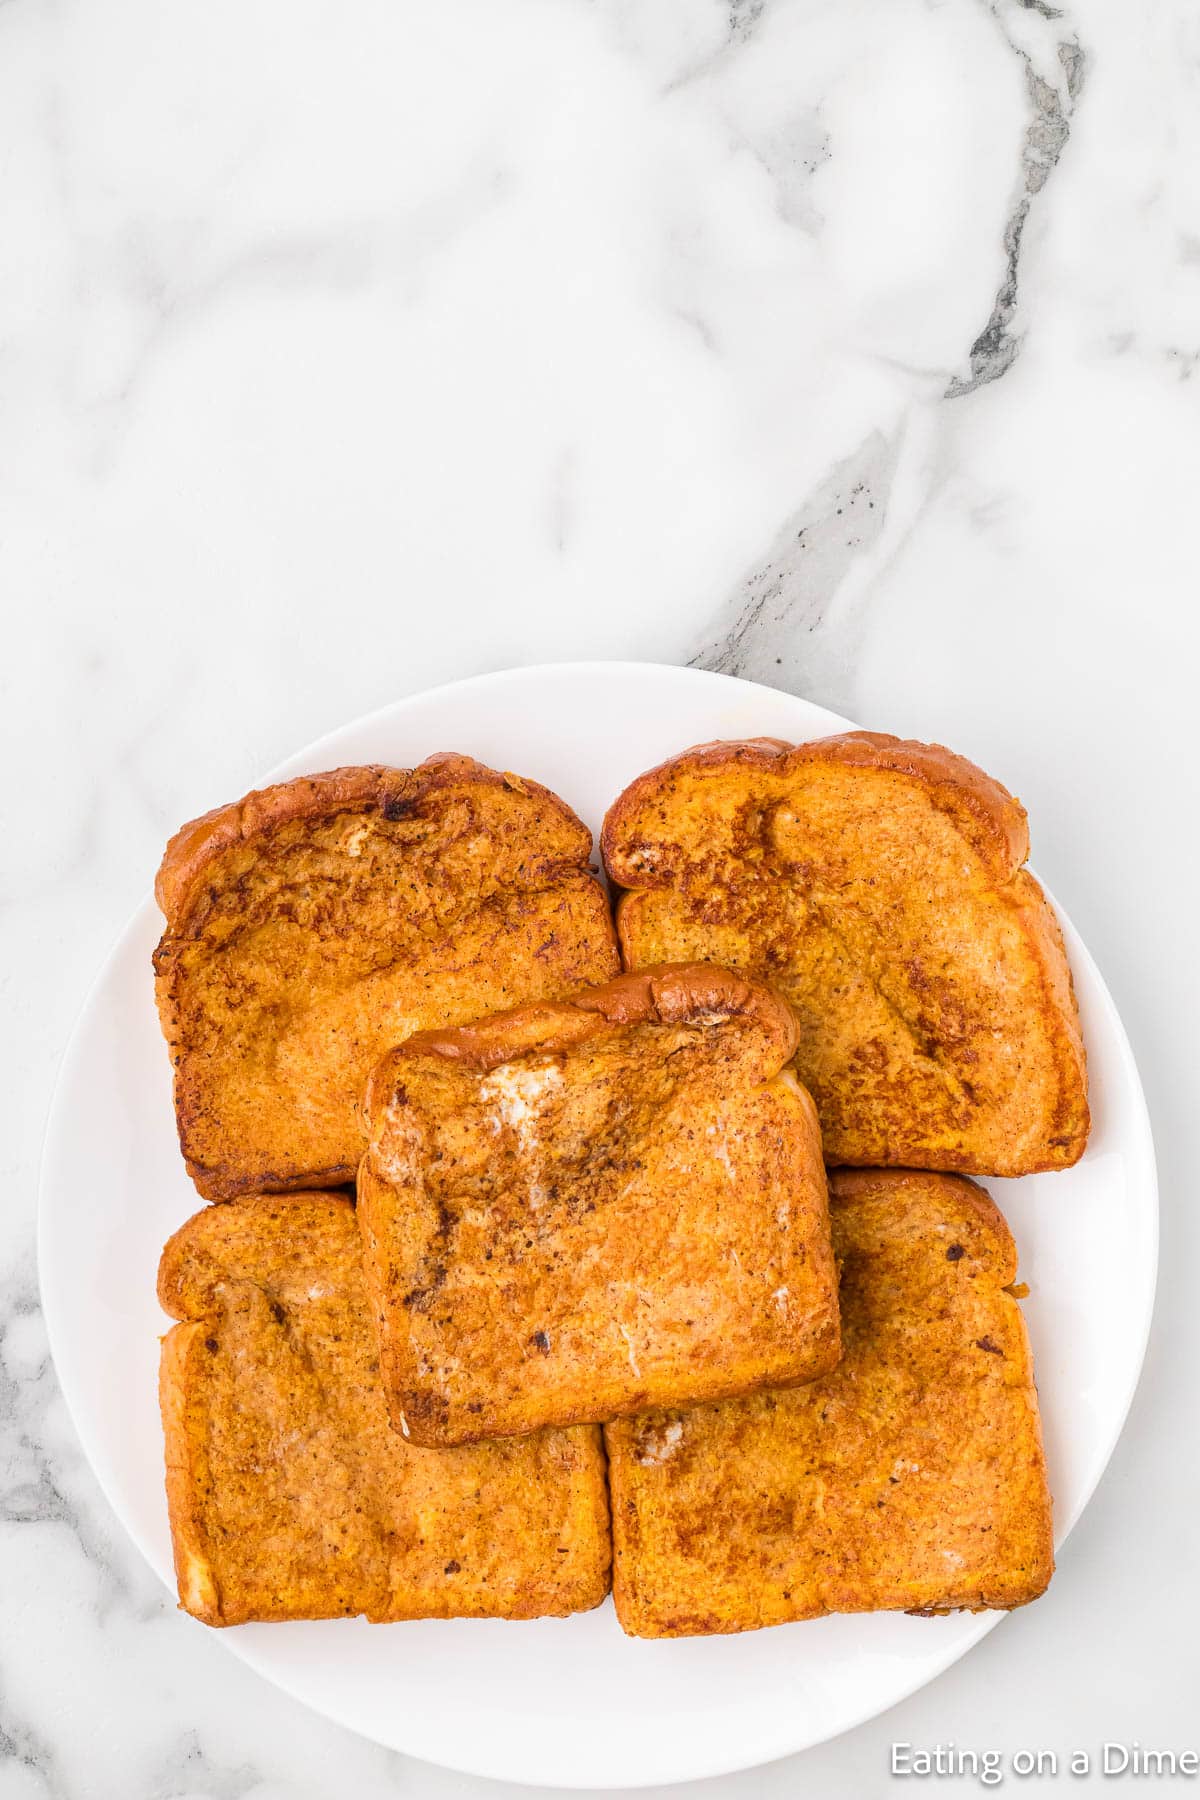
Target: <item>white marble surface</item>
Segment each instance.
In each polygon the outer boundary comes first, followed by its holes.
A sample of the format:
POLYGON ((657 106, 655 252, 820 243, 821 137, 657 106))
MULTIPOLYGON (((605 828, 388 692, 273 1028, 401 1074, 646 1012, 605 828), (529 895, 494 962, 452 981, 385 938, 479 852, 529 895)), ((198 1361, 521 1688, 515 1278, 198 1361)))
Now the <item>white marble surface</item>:
POLYGON ((1148 1369, 1122 1445, 1044 1600, 891 1715, 804 1757, 710 1785, 721 1797, 883 1794, 890 1741, 1069 1748, 1115 1737, 1180 1748, 1195 1740, 1197 1211, 1194 703, 1198 641, 1194 544, 1200 415, 1200 28, 1185 0, 1094 0, 1062 12, 1040 0, 447 0, 383 4, 10 0, 0 8, 0 561, 6 766, 0 919, 5 941, 0 1326, 0 1800, 135 1800, 486 1795, 499 1790, 384 1753, 309 1715, 261 1683, 174 1609, 100 1500, 57 1396, 38 1311, 32 1232, 40 1136, 55 1069, 88 980, 151 876, 166 832, 338 721, 436 680, 519 662, 602 655, 700 662, 790 686, 877 727, 948 740, 998 773, 1031 807, 1036 862, 1090 942, 1129 1025, 1156 1121, 1163 1195, 1164 1278, 1148 1369))

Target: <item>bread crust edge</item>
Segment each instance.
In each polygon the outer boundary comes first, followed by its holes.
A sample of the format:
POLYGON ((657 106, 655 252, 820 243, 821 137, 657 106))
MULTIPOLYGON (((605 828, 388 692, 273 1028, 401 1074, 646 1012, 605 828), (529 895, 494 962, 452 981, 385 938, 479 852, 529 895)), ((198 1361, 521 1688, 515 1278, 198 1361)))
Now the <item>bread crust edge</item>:
POLYGON ((660 964, 625 973, 563 1001, 535 1003, 504 1011, 472 1025, 418 1032, 381 1058, 368 1082, 365 1105, 368 1130, 386 1099, 385 1091, 405 1059, 431 1053, 485 1073, 520 1055, 550 1054, 576 1046, 610 1025, 683 1024, 706 1015, 753 1016, 780 1047, 776 1075, 787 1066, 795 1050, 798 1031, 790 1004, 767 985, 715 964, 689 962, 660 964))
POLYGON ((207 867, 231 846, 297 820, 325 817, 332 813, 370 811, 393 799, 412 803, 459 780, 483 786, 504 786, 532 796, 554 808, 566 825, 579 828, 581 866, 590 852, 591 835, 571 807, 557 795, 537 782, 495 769, 459 752, 436 752, 411 769, 376 764, 348 765, 252 790, 240 800, 214 808, 181 826, 168 841, 155 881, 155 897, 172 936, 182 929, 207 867))
POLYGON ((800 743, 771 738, 716 740, 689 748, 639 776, 617 798, 607 812, 600 837, 602 859, 612 881, 632 891, 658 885, 628 865, 618 850, 617 840, 632 813, 664 778, 685 768, 712 771, 743 766, 784 774, 805 764, 824 761, 889 770, 921 782, 944 798, 936 803, 958 815, 979 853, 1005 880, 1019 869, 1029 855, 1027 816, 1021 803, 999 782, 970 761, 944 746, 865 731, 852 731, 800 743))
POLYGON ((219 1589, 192 1503, 192 1448, 186 1422, 189 1386, 189 1363, 199 1350, 199 1340, 206 1328, 202 1319, 177 1322, 160 1341, 159 1399, 164 1438, 166 1495, 179 1609, 212 1627, 224 1626, 219 1589))

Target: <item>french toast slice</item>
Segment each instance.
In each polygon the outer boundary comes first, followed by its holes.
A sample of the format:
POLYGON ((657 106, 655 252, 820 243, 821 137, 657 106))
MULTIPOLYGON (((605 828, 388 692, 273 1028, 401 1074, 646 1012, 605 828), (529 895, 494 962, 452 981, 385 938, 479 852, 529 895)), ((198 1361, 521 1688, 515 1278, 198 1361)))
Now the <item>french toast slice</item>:
POLYGON ((841 1270, 843 1360, 835 1371, 805 1387, 685 1411, 661 1410, 607 1425, 616 1610, 626 1632, 645 1637, 733 1632, 834 1613, 905 1609, 925 1613, 1017 1607, 1041 1595, 1053 1570, 1051 1511, 1031 1358, 1019 1304, 1012 1292, 1017 1257, 1008 1227, 987 1194, 962 1177, 897 1171, 834 1171, 829 1178, 833 1239, 841 1270))
POLYGON ((157 1004, 174 1065, 177 1127, 189 1173, 205 1199, 351 1182, 364 1146, 359 1102, 369 1071, 384 1051, 414 1029, 471 1019, 527 999, 559 996, 612 975, 619 966, 606 896, 588 868, 591 834, 569 808, 545 788, 457 755, 438 755, 411 771, 374 766, 341 769, 271 787, 187 825, 170 841, 155 887, 167 928, 155 956, 157 1004))
POLYGON ((585 1427, 455 1451, 418 1451, 407 1446, 388 1424, 362 1278, 359 1240, 351 1204, 344 1195, 313 1192, 248 1198, 197 1213, 165 1246, 159 1272, 160 1303, 178 1322, 162 1341, 161 1384, 169 1508, 181 1607, 210 1625, 366 1614, 372 1620, 560 1615, 596 1606, 607 1592, 610 1554, 603 1454, 597 1428, 585 1427))
POLYGON ((816 1101, 828 1165, 901 1166, 1013 1176, 1074 1164, 1085 1148, 1089 1126, 1085 1053, 1059 924, 1039 885, 1022 867, 1029 851, 1025 811, 1001 785, 946 749, 857 732, 795 746, 769 739, 699 746, 635 780, 609 809, 601 842, 609 876, 627 891, 618 904, 618 932, 628 969, 680 958, 708 959, 772 983, 790 1000, 800 1024, 795 1070, 816 1101))
POLYGON ((456 1030, 418 1034, 387 1055, 371 1078, 367 1101, 370 1137, 357 1188, 368 1289, 379 1326, 384 1387, 396 1427, 418 1445, 451 1444, 604 1418, 663 1402, 684 1402, 810 1379, 838 1360, 838 1316, 819 1135, 811 1101, 786 1067, 795 1044, 791 1010, 771 991, 713 966, 683 966, 627 976, 558 1004, 528 1007, 456 1030))

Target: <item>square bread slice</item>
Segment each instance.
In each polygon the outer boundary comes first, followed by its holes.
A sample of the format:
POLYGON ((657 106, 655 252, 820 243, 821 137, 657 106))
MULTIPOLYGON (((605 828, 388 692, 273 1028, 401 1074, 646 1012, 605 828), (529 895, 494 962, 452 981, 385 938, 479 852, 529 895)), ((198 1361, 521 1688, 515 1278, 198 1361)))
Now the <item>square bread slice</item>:
POLYGON ((1023 868, 1029 847, 1025 810, 998 782, 944 748, 859 731, 795 746, 773 740, 715 743, 690 750, 636 780, 612 805, 601 841, 610 878, 628 891, 619 903, 618 930, 629 969, 687 957, 713 961, 772 983, 791 1001, 800 1023, 795 1069, 817 1104, 827 1164, 905 1166, 1011 1176, 1072 1165, 1084 1151, 1089 1127, 1085 1057, 1068 964, 1057 919, 1036 881, 1023 868))
POLYGON ((364 1145, 358 1103, 370 1070, 384 1051, 417 1028, 460 1022, 530 999, 557 997, 615 974, 618 962, 607 898, 589 870, 591 833, 560 799, 536 784, 456 755, 438 755, 414 769, 344 768, 270 787, 187 825, 170 841, 155 888, 167 927, 155 957, 157 1003, 174 1065, 178 1131, 189 1172, 205 1199, 351 1182, 364 1145))
POLYGON ((249 1197, 196 1214, 166 1245, 159 1270, 159 1300, 178 1322, 162 1341, 161 1386, 169 1509, 181 1606, 209 1625, 358 1615, 378 1621, 424 1618, 561 1616, 597 1605, 608 1590, 610 1553, 603 1453, 598 1428, 584 1427, 463 1450, 422 1452, 406 1445, 388 1423, 362 1278, 359 1238, 350 1201, 340 1194, 249 1197))
POLYGON ((1042 1594, 1053 1571, 1051 1509, 1030 1353, 1019 1303, 1012 1293, 1017 1257, 1008 1227, 987 1194, 965 1178, 895 1171, 839 1171, 830 1174, 831 1226, 841 1270, 843 1361, 835 1372, 806 1387, 687 1411, 661 1410, 606 1426, 614 1543, 614 1600, 623 1629, 643 1638, 733 1632, 828 1614, 902 1609, 927 1613, 1017 1607, 1042 1594))
POLYGON ((457 1030, 417 1035, 385 1058, 369 1084, 370 1145, 359 1174, 359 1207, 369 1292, 379 1325, 384 1385, 394 1422, 415 1444, 451 1444, 614 1416, 663 1402, 687 1402, 810 1379, 838 1360, 838 1313, 819 1137, 812 1102, 785 1067, 795 1043, 788 1005, 761 986, 707 965, 667 969, 622 978, 561 1004, 531 1007, 457 1030))

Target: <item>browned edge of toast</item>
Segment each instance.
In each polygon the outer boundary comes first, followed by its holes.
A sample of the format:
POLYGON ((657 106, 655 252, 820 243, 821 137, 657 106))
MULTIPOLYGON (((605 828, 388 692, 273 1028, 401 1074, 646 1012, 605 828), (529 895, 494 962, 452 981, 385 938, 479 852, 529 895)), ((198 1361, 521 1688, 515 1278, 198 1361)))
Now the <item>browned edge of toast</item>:
POLYGON ((789 1003, 766 986, 713 964, 686 963, 659 965, 623 975, 565 1001, 529 1004, 463 1027, 417 1032, 379 1061, 369 1081, 365 1107, 368 1123, 389 1100, 397 1067, 412 1056, 436 1055, 486 1073, 517 1056, 566 1050, 587 1040, 609 1025, 682 1024, 711 1015, 751 1017, 777 1041, 780 1067, 787 1063, 796 1048, 796 1023, 789 1003))
POLYGON ((296 778, 249 793, 242 800, 215 808, 182 826, 169 840, 156 878, 155 897, 171 931, 178 931, 185 923, 193 901, 202 890, 207 867, 229 847, 294 821, 346 812, 382 811, 398 818, 436 790, 466 779, 481 785, 508 787, 529 795, 556 810, 565 824, 578 827, 580 863, 590 854, 591 835, 568 804, 536 782, 488 767, 471 757, 453 752, 438 752, 411 769, 374 765, 350 766, 296 778))
MULTIPOLYGON (((193 1503, 192 1447, 186 1423, 190 1358, 203 1353, 203 1341, 211 1326, 188 1308, 180 1289, 193 1237, 204 1235, 207 1212, 196 1213, 173 1233, 162 1250, 157 1273, 157 1296, 162 1310, 176 1322, 162 1337, 159 1376, 159 1398, 164 1440, 167 1506, 180 1608, 209 1626, 220 1627, 227 1623, 209 1555, 196 1521, 193 1503)), ((326 1192, 309 1195, 314 1200, 326 1199, 351 1211, 351 1202, 345 1194, 326 1192)))
POLYGON ((1018 1251, 1010 1226, 996 1203, 978 1181, 962 1174, 899 1168, 871 1168, 831 1167, 827 1172, 830 1203, 848 1204, 877 1191, 897 1192, 913 1185, 926 1193, 936 1191, 945 1194, 948 1210, 969 1208, 975 1215, 979 1226, 994 1238, 998 1261, 1002 1264, 994 1285, 1005 1290, 1017 1279, 1018 1251))
POLYGON ((774 738, 713 741, 687 749, 634 779, 609 809, 601 832, 601 852, 611 880, 630 890, 655 886, 654 880, 625 861, 616 845, 628 819, 653 788, 682 766, 713 770, 750 766, 782 773, 806 763, 824 761, 891 770, 927 784, 935 805, 948 812, 1000 881, 1008 880, 1030 854, 1026 811, 1003 785, 968 760, 943 746, 906 740, 888 734, 854 731, 794 745, 774 738))

